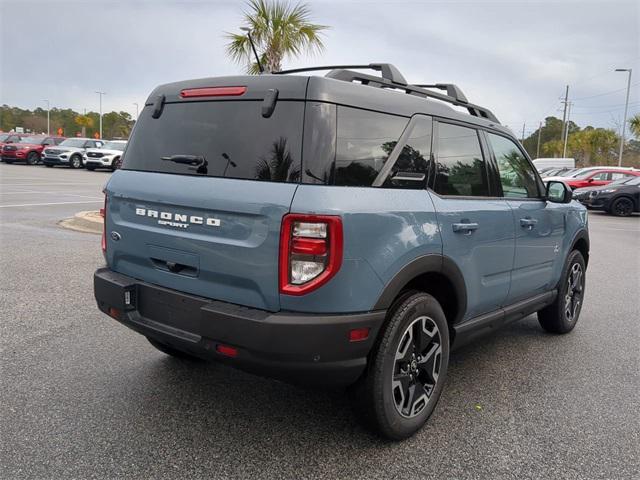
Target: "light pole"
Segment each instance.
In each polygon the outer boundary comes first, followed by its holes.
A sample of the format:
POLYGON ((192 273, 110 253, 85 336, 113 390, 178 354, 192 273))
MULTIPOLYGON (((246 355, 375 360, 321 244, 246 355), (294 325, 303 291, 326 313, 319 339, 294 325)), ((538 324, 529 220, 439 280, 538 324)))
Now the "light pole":
POLYGON ((46 102, 47 106, 47 135, 50 135, 50 103, 48 99, 45 99, 42 101, 46 102))
POLYGON ((573 103, 573 102, 568 101, 570 102, 567 102, 567 107, 566 124, 564 140, 563 151, 563 158, 566 158, 567 146, 569 133, 571 108, 573 103))
POLYGON ((135 103, 132 104, 135 105, 136 109, 136 114, 135 121, 137 122, 139 114, 138 107, 139 107, 138 103, 133 102, 135 103))
POLYGON ((623 119, 621 136, 620 143, 618 163, 618 167, 622 165, 622 160, 623 152, 625 137, 625 132, 627 116, 630 91, 631 81, 632 69, 623 69, 615 69, 615 72, 628 72, 628 79, 627 86, 626 99, 623 119))
POLYGON ((99 110, 100 108, 99 115, 99 134, 101 140, 103 138, 102 131, 102 96, 107 94, 105 92, 97 91, 95 93, 99 94, 99 110))

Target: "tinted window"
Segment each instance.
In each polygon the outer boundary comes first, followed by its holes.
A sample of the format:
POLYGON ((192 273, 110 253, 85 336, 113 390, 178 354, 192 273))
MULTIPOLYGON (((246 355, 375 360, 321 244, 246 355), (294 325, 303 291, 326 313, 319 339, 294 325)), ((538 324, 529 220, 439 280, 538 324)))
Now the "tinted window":
POLYGON ((629 176, 629 174, 620 172, 612 172, 610 175, 610 179, 613 180, 619 180, 625 178, 629 176))
MULTIPOLYGON (((432 122, 430 117, 420 116, 415 116, 410 126, 411 130, 408 137, 383 186, 394 188, 424 188, 426 181, 431 154, 432 122), (403 180, 402 177, 415 176, 416 180, 403 180), (420 181, 417 181, 421 176, 424 178, 420 181)), ((397 142, 392 142, 394 147, 397 142)))
POLYGON ((408 122, 407 118, 346 107, 338 107, 336 155, 334 185, 351 186, 370 186, 389 156, 408 122))
POLYGON ((477 132, 473 129, 439 122, 437 130, 436 174, 434 190, 442 195, 477 196, 489 196, 490 194, 487 177, 486 166, 483 157, 477 132))
POLYGON ((610 174, 608 173, 610 172, 600 172, 598 173, 597 173, 591 177, 590 178, 594 180, 599 180, 603 181, 608 179, 610 174))
POLYGON ((128 145, 123 165, 124 169, 191 175, 204 174, 210 176, 282 182, 297 182, 300 176, 301 139, 304 104, 300 102, 279 101, 271 117, 263 118, 261 112, 262 102, 248 101, 219 101, 215 102, 188 102, 165 105, 161 116, 157 119, 151 118, 153 107, 145 107, 141 113, 133 135, 128 145), (192 156, 205 158, 207 164, 204 170, 162 158, 192 156))
POLYGON ((501 136, 493 134, 488 134, 489 141, 493 150, 496 160, 503 192, 503 196, 507 197, 524 198, 535 198, 539 197, 538 185, 533 166, 529 162, 515 143, 511 140, 501 136))

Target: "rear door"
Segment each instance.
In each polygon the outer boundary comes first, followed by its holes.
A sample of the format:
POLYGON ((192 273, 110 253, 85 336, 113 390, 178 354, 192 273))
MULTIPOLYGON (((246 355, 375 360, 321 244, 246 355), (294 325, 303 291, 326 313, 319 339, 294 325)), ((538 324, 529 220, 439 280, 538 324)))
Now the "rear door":
POLYGON ((434 122, 435 175, 431 185, 433 202, 436 210, 441 231, 444 255, 451 258, 463 272, 467 291, 467 312, 465 319, 493 311, 503 306, 508 294, 514 251, 514 228, 513 213, 509 205, 495 195, 495 187, 490 181, 489 164, 480 142, 479 132, 473 128, 441 122, 434 122))
POLYGON ((516 143, 508 137, 486 132, 486 138, 496 165, 499 181, 499 190, 509 206, 514 210, 515 253, 510 292, 507 300, 508 304, 545 292, 552 288, 551 284, 564 240, 566 205, 550 203, 543 198, 542 186, 539 182, 533 166, 516 143))
POLYGON ((300 174, 304 101, 279 100, 270 117, 264 117, 259 93, 254 90, 252 100, 221 98, 200 98, 196 101, 181 101, 178 96, 168 98, 158 118, 154 118, 154 105, 148 104, 143 110, 124 155, 122 170, 115 171, 107 187, 107 262, 113 270, 158 285, 218 300, 274 311, 279 309, 278 278, 279 235, 282 216, 289 211, 300 174))

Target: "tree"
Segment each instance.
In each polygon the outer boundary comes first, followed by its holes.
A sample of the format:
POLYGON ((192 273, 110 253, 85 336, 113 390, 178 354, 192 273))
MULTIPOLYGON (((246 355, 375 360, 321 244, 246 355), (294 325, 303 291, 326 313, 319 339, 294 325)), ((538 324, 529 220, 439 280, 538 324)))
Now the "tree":
POLYGON ((78 115, 75 119, 75 123, 82 128, 82 136, 86 138, 86 129, 89 128, 93 127, 94 123, 92 118, 90 116, 86 115, 78 115))
MULTIPOLYGON (((244 27, 249 28, 262 65, 266 71, 278 71, 282 69, 282 61, 288 57, 298 57, 304 53, 314 54, 320 52, 325 48, 321 38, 322 31, 329 27, 311 23, 310 18, 310 7, 306 4, 297 4, 293 6, 284 0, 250 0, 246 6, 251 10, 244 13, 244 27)), ((236 63, 247 63, 247 73, 252 74, 260 73, 257 63, 253 62, 253 52, 247 35, 242 33, 228 33, 227 55, 236 63)))
POLYGON ((635 137, 640 140, 640 113, 638 113, 631 117, 628 122, 630 126, 630 130, 631 132, 634 136, 635 137))

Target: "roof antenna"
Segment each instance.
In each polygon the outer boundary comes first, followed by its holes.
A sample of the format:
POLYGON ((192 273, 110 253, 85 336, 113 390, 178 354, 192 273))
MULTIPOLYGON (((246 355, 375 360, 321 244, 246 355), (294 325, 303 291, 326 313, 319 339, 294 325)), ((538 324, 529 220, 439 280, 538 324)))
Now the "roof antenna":
POLYGON ((251 34, 251 29, 247 27, 240 27, 240 30, 245 31, 247 34, 248 39, 255 57, 258 67, 260 74, 264 73, 264 69, 261 63, 254 44, 251 34))

